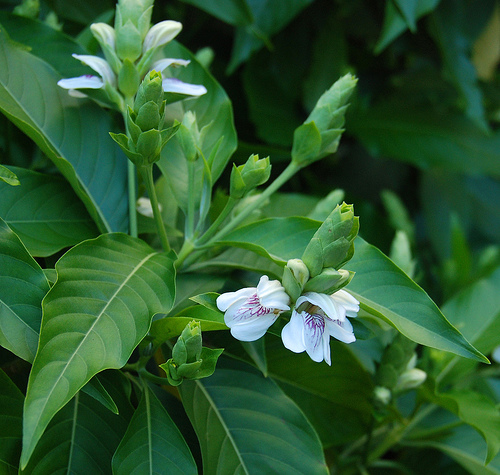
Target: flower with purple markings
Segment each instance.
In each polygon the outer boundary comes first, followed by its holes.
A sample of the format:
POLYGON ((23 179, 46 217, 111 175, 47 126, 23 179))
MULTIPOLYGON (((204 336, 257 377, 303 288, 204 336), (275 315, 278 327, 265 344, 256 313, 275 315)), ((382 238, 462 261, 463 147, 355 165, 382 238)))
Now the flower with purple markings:
POLYGON ((270 326, 275 322, 281 312, 289 310, 290 298, 279 281, 275 280, 270 281, 267 276, 262 276, 256 288, 246 288, 233 292, 224 293, 217 298, 217 307, 223 312, 225 312, 224 321, 229 328, 233 337, 241 341, 254 341, 262 337, 270 326))
POLYGON ((313 361, 318 362, 324 361, 331 366, 330 345, 330 336, 345 343, 353 343, 356 339, 353 332, 353 328, 347 317, 356 317, 359 310, 359 302, 347 292, 342 289, 331 295, 312 292, 306 293, 297 299, 296 307, 292 314, 290 322, 286 324, 282 331, 282 339, 285 347, 294 352, 298 353, 306 351, 313 361))

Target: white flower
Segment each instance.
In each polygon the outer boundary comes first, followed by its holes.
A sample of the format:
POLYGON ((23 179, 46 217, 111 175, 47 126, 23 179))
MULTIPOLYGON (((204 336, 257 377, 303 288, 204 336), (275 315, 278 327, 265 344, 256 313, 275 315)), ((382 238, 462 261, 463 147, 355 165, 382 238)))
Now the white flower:
POLYGON ((86 55, 81 55, 73 54, 72 56, 90 67, 101 76, 86 75, 78 77, 63 79, 59 80, 57 84, 62 88, 70 90, 70 94, 77 89, 99 89, 108 83, 114 87, 116 83, 116 76, 106 60, 96 56, 86 55))
MULTIPOLYGON (((168 77, 163 79, 162 83, 164 92, 177 93, 194 96, 200 96, 206 93, 207 89, 202 85, 189 84, 175 78, 168 77)), ((179 66, 186 66, 191 62, 188 60, 168 58, 164 58, 154 63, 152 70, 153 69, 161 73, 170 66, 176 67, 179 66)))
POLYGON ((235 292, 224 293, 217 298, 217 306, 221 311, 225 312, 224 321, 229 328, 233 337, 241 341, 254 341, 262 337, 270 326, 275 322, 280 313, 290 309, 289 304, 290 299, 279 281, 276 280, 270 281, 267 276, 262 276, 256 288, 247 288, 241 289, 235 292))
POLYGON ((324 359, 327 364, 331 366, 330 345, 330 335, 345 343, 355 342, 353 328, 347 317, 356 317, 359 310, 359 302, 344 290, 340 290, 331 295, 309 292, 298 298, 289 323, 286 324, 282 331, 282 339, 285 347, 296 353, 306 351, 313 361, 320 362, 324 359))

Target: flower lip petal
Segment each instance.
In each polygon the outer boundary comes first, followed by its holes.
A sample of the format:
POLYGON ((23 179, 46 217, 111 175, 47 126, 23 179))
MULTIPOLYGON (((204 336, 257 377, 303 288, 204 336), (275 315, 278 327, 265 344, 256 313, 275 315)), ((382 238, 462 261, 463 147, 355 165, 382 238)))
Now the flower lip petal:
POLYGON ((179 59, 171 58, 165 58, 160 60, 159 60, 154 63, 152 69, 158 72, 162 72, 170 66, 185 66, 189 65, 190 61, 190 60, 179 59))
POLYGON ((241 341, 254 341, 262 337, 270 326, 276 321, 277 315, 272 313, 268 313, 259 316, 258 318, 246 321, 238 324, 231 327, 231 333, 233 337, 241 341))
POLYGON ((257 294, 262 305, 267 308, 271 308, 285 311, 290 309, 289 305, 290 299, 283 286, 276 280, 270 281, 268 277, 264 275, 261 278, 257 287, 257 294))
POLYGON ((353 328, 351 323, 347 319, 343 322, 339 323, 327 320, 325 320, 327 333, 336 339, 344 343, 351 343, 357 340, 353 332, 353 328))
POLYGON ((229 292, 222 294, 217 298, 216 303, 219 310, 224 312, 232 305, 237 302, 241 300, 243 302, 250 297, 256 293, 256 288, 245 288, 239 290, 235 292, 229 292))
POLYGON ((297 309, 303 302, 308 302, 314 305, 319 307, 330 319, 342 321, 346 319, 346 311, 344 307, 334 300, 331 296, 314 292, 308 292, 298 298, 296 303, 297 309))
POLYGON ((296 353, 304 352, 306 348, 304 341, 304 335, 303 318, 298 312, 294 311, 289 322, 283 327, 281 335, 284 346, 288 349, 296 353))
POLYGON ((185 83, 175 78, 166 78, 162 81, 164 93, 165 92, 177 93, 194 96, 200 96, 207 93, 207 89, 202 85, 200 85, 185 83))
POLYGON ((100 77, 89 75, 84 75, 84 76, 62 79, 58 81, 57 85, 65 89, 99 89, 103 87, 104 84, 100 77))
POLYGON ((346 310, 347 316, 352 317, 357 317, 357 312, 358 314, 360 308, 359 301, 346 291, 344 290, 339 290, 334 293, 331 297, 343 306, 346 310))
POLYGON ((105 83, 115 84, 115 75, 112 69, 106 60, 97 56, 89 55, 83 55, 73 54, 72 56, 88 66, 98 73, 102 78, 105 83))

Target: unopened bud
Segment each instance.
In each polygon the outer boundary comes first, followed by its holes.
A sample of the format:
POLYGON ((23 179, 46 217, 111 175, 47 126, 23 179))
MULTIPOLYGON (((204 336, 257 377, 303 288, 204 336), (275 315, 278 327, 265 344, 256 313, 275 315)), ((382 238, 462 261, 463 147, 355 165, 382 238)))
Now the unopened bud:
POLYGON ((282 284, 286 291, 293 301, 297 300, 301 294, 309 278, 309 270, 302 260, 298 259, 290 259, 284 268, 282 280, 282 284))
POLYGON ((352 280, 354 273, 347 270, 341 269, 337 270, 333 268, 325 268, 321 273, 308 281, 305 287, 305 291, 331 294, 343 288, 352 280))
POLYGON ((271 168, 269 157, 260 160, 258 155, 251 155, 244 165, 236 166, 234 164, 230 179, 230 196, 233 198, 239 199, 258 186, 264 183, 270 178, 271 168))
POLYGON ((413 368, 402 373, 399 378, 394 389, 395 392, 400 392, 416 388, 425 382, 427 376, 426 372, 417 368, 413 368))

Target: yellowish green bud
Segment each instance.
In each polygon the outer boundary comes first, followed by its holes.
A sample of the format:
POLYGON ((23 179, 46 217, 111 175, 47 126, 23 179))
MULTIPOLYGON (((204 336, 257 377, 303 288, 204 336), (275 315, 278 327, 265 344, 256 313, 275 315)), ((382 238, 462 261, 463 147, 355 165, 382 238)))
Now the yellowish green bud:
POLYGON ((282 280, 282 284, 286 291, 293 301, 296 301, 301 294, 309 278, 309 270, 302 260, 298 259, 290 259, 284 268, 282 280))
POLYGON ((394 389, 395 392, 400 392, 405 391, 416 388, 425 382, 427 376, 426 372, 420 369, 416 368, 412 368, 402 373, 399 378, 394 389))
POLYGON ((239 199, 258 186, 264 183, 270 178, 271 168, 269 157, 260 160, 258 155, 251 155, 244 165, 237 166, 233 165, 233 167, 230 179, 230 196, 233 198, 239 199))
POLYGON ((305 286, 304 291, 331 294, 339 290, 347 285, 352 280, 354 273, 343 269, 337 270, 333 268, 325 268, 320 274, 309 280, 305 286))

